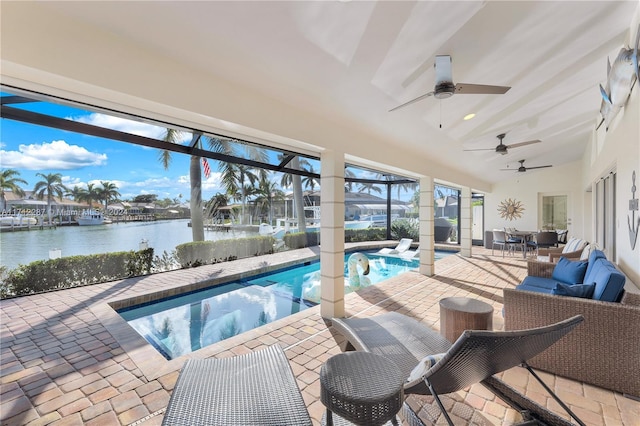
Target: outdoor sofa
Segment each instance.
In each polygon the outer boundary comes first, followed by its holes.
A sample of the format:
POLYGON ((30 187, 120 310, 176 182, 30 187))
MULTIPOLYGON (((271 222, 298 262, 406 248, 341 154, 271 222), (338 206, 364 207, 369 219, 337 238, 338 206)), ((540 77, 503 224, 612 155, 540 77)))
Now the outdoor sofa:
POLYGON ((585 321, 570 334, 542 353, 530 360, 531 366, 562 376, 640 398, 640 318, 640 294, 624 291, 625 276, 599 250, 591 253, 584 277, 580 282, 569 285, 562 282, 569 274, 554 273, 557 266, 571 262, 570 268, 578 269, 580 263, 561 259, 558 264, 552 264, 545 270, 537 268, 533 269, 545 276, 529 276, 514 289, 503 289, 505 330, 514 330, 548 325, 572 315, 584 315, 585 321), (595 283, 590 292, 588 286, 595 283), (574 294, 570 296, 557 293, 574 294))

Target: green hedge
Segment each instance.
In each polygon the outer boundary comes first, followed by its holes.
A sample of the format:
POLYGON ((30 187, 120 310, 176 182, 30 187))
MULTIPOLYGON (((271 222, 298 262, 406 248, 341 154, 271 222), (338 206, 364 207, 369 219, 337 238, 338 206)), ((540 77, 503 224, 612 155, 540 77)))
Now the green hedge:
POLYGON ((398 219, 393 222, 391 226, 391 235, 393 239, 399 240, 403 238, 408 238, 412 239, 417 242, 419 241, 419 222, 405 219, 398 219))
POLYGON ((26 265, 19 265, 16 269, 9 271, 4 281, 0 287, 0 298, 38 293, 51 290, 75 287, 90 284, 105 282, 123 278, 142 275, 150 273, 153 256, 153 249, 149 248, 136 252, 119 252, 80 256, 72 256, 55 259, 33 262, 26 265))
POLYGON ((211 264, 243 258, 273 253, 273 246, 276 240, 271 236, 257 236, 253 237, 213 241, 204 241, 181 244, 176 247, 176 256, 182 268, 199 266, 206 264, 211 264))
POLYGON ((381 241, 386 240, 386 228, 370 228, 366 229, 345 229, 345 242, 352 242, 375 241, 381 241))
POLYGON ((320 232, 297 232, 295 233, 289 233, 284 235, 283 240, 286 246, 290 249, 295 249, 307 247, 315 246, 319 245, 320 239, 320 232))

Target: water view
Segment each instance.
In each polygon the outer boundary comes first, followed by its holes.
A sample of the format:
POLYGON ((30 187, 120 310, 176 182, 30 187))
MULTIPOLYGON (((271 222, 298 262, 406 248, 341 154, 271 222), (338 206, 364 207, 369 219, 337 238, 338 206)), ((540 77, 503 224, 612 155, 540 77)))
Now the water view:
MULTIPOLYGON (((149 247, 154 248, 154 255, 161 255, 163 251, 171 252, 177 245, 192 241, 191 229, 188 225, 189 219, 180 219, 163 221, 118 223, 96 226, 64 226, 54 229, 8 232, 0 232, 0 264, 12 270, 20 264, 26 264, 38 260, 49 260, 49 250, 60 249, 62 257, 77 255, 84 255, 122 251, 139 250, 142 240, 146 240, 149 247)), ((210 240, 217 240, 237 238, 258 235, 257 233, 243 230, 217 231, 205 231, 205 239, 210 240)))

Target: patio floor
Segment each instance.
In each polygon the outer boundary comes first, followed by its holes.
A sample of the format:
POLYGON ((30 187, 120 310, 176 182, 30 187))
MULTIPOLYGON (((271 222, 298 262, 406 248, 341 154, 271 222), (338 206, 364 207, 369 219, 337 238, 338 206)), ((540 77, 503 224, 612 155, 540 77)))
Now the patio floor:
MULTIPOLYGON (((1 324, 0 421, 2 425, 159 425, 185 356, 168 362, 126 325, 107 303, 133 297, 143 300, 145 294, 197 283, 202 280, 230 275, 257 268, 268 268, 280 264, 317 255, 317 250, 303 249, 295 251, 96 285, 1 301, 1 324)), ((474 246, 472 258, 452 255, 436 262, 436 277, 426 277, 412 271, 346 297, 347 315, 368 316, 387 311, 397 311, 417 318, 435 329, 439 328, 439 299, 449 296, 466 296, 480 299, 494 306, 493 329, 502 329, 502 289, 517 284, 526 274, 526 265, 521 256, 492 256, 490 250, 474 246)), ((284 347, 315 425, 319 423, 324 410, 319 398, 319 370, 325 360, 340 352, 337 341, 319 314, 319 307, 315 307, 192 353, 189 357, 224 357, 243 353, 276 343, 284 347)), ((587 425, 639 425, 640 402, 610 391, 542 372, 541 376, 587 425)), ((445 397, 444 402, 457 424, 510 424, 520 418, 518 414, 496 399, 479 384, 445 397)), ((562 416, 567 417, 555 402, 546 396, 524 369, 517 367, 501 375, 506 382, 562 416)), ((431 397, 411 397, 408 401, 427 422, 436 411, 431 397)))

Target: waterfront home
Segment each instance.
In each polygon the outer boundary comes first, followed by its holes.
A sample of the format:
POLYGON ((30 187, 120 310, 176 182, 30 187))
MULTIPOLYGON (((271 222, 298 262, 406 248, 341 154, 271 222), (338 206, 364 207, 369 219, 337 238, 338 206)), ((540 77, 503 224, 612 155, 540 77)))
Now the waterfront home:
MULTIPOLYGON (((269 166, 285 170, 296 155, 320 159, 321 170, 308 176, 321 179, 322 243, 320 250, 323 300, 313 320, 298 325, 311 333, 303 334, 289 324, 278 332, 217 348, 214 356, 227 356, 255 349, 268 341, 285 343, 291 357, 307 403, 318 421, 322 412, 316 380, 318 367, 338 348, 326 333, 323 318, 389 309, 412 313, 430 324, 436 324, 437 297, 460 294, 499 298, 495 281, 514 286, 523 276, 524 260, 492 257, 475 245, 474 222, 483 232, 510 227, 532 232, 552 224, 574 236, 597 244, 626 277, 625 291, 640 292, 639 192, 640 176, 640 83, 629 88, 614 116, 599 87, 616 86, 618 72, 631 82, 636 69, 618 67, 636 38, 640 21, 640 3, 633 1, 474 2, 423 1, 407 2, 2 2, 2 45, 0 70, 4 92, 16 95, 15 105, 2 104, 3 118, 43 123, 16 106, 24 100, 78 103, 97 112, 110 111, 197 134, 221 135, 284 151, 284 159, 269 166), (345 296, 343 286, 345 165, 352 165, 404 177, 420 184, 420 270, 410 278, 425 284, 395 295, 396 287, 382 289, 380 305, 370 294, 345 296), (434 185, 451 185, 459 191, 460 267, 453 275, 438 278, 434 258, 434 185), (484 200, 480 217, 472 207, 478 195, 484 200)), ((123 349, 90 308, 106 313, 85 298, 75 304, 40 296, 2 308, 18 338, 3 357, 4 387, 25 421, 76 422, 103 417, 113 423, 130 424, 162 412, 180 366, 145 375, 150 366, 136 342, 123 349), (38 389, 39 380, 60 382, 53 390, 38 389), (32 341, 49 333, 56 336, 38 345, 32 341), (46 305, 46 312, 34 314, 35 304, 46 305)), ((634 424, 640 412, 636 400, 553 375, 554 384, 568 393, 589 424, 634 424)), ((476 398, 481 391, 458 399, 496 424, 514 419, 503 406, 476 398)), ((214 159, 218 153, 186 144, 178 146, 126 135, 126 142, 214 159)), ((104 294, 121 291, 121 287, 100 287, 104 294)), ((514 382, 526 386, 528 381, 516 372, 514 382)), ((495 299, 494 318, 499 320, 500 304, 495 299)))

